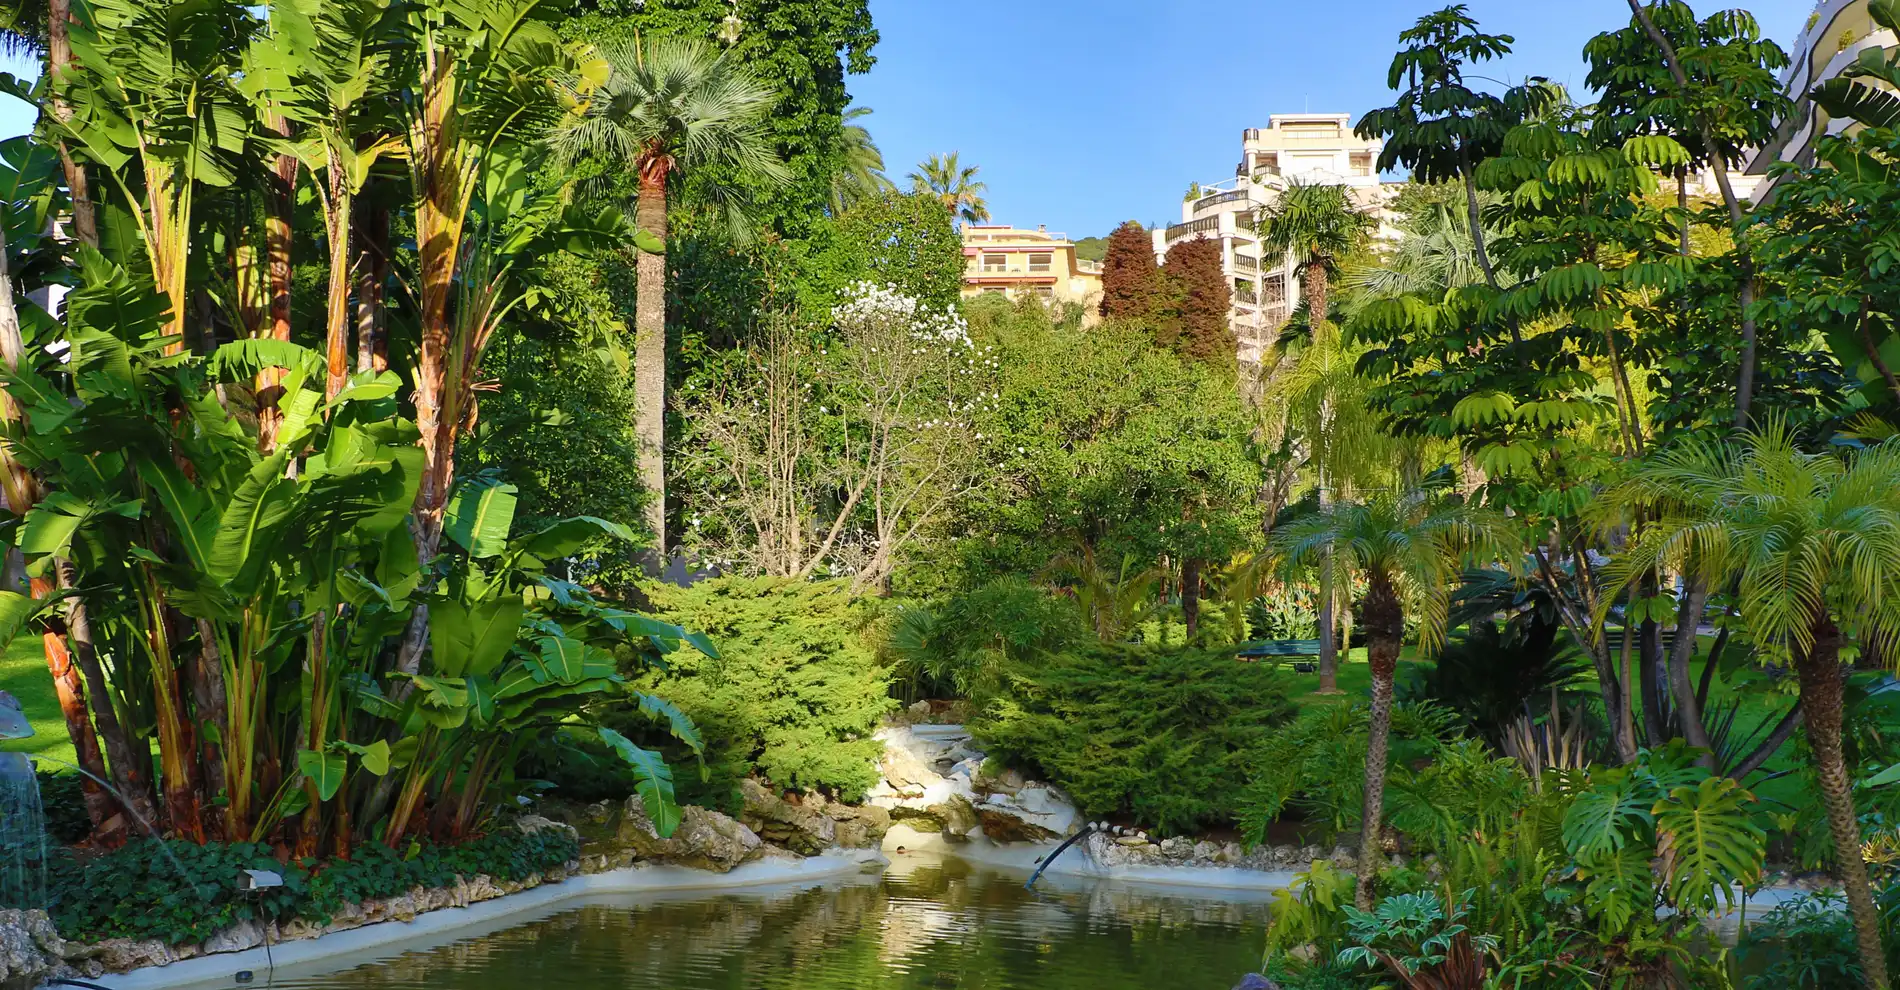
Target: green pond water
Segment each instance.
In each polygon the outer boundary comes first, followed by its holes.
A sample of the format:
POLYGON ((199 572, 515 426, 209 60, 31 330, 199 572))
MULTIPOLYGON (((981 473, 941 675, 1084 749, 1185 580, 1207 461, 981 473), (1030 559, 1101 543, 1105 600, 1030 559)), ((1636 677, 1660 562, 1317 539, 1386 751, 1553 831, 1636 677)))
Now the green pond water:
POLYGON ((617 898, 575 907, 505 929, 337 972, 269 981, 272 987, 444 990, 567 990, 571 988, 667 988, 673 990, 839 990, 928 988, 1072 990, 1228 990, 1259 963, 1268 911, 1263 895, 1230 891, 1167 889, 1043 878, 1034 894, 1023 889, 1024 876, 933 857, 899 856, 888 872, 800 888, 617 898))

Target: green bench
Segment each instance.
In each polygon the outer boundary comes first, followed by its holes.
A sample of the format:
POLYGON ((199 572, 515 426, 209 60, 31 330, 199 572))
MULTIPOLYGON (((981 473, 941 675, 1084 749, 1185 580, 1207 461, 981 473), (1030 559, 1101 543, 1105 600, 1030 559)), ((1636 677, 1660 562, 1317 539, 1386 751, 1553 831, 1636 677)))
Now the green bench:
MULTIPOLYGON (((1320 645, 1317 639, 1305 640, 1265 640, 1242 643, 1236 648, 1236 659, 1251 662, 1270 660, 1277 664, 1288 658, 1319 657, 1320 645)), ((1294 664, 1297 672, 1312 672, 1314 664, 1294 664)))

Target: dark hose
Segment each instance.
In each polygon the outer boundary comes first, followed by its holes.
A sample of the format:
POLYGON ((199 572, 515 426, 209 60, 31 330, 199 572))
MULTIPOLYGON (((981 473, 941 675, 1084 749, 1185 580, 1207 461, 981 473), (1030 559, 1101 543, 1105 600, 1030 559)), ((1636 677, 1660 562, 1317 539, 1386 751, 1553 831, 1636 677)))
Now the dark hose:
POLYGON ((1025 884, 1025 889, 1032 889, 1035 882, 1055 859, 1064 851, 1077 841, 1093 831, 1093 825, 1085 824, 1082 828, 1059 844, 1039 865, 1025 884))
POLYGON ((63 985, 84 988, 84 990, 112 990, 100 985, 84 981, 61 978, 54 978, 45 981, 47 985, 63 985))

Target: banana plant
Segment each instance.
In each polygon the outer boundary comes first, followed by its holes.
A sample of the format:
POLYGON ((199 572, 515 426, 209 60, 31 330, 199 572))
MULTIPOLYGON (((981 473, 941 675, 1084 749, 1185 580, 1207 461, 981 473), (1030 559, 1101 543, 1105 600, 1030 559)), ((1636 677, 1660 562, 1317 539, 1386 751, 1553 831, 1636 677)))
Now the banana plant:
MULTIPOLYGON (((460 785, 452 800, 439 801, 432 829, 447 838, 461 837, 473 826, 491 787, 512 767, 522 746, 551 731, 590 729, 588 714, 600 705, 631 702, 699 754, 704 745, 688 717, 664 699, 634 690, 620 672, 625 666, 662 666, 664 655, 686 646, 717 656, 706 637, 635 613, 602 605, 577 586, 547 576, 547 563, 571 554, 603 534, 626 539, 633 535, 621 524, 587 516, 557 521, 530 533, 510 538, 517 500, 512 486, 481 476, 463 481, 448 507, 444 531, 457 549, 441 558, 446 572, 436 591, 428 595, 431 649, 422 671, 405 676, 416 688, 390 717, 404 729, 394 755, 408 770, 384 839, 395 848, 413 827, 426 785, 432 780, 460 785)), ((670 835, 680 818, 669 769, 659 756, 606 729, 591 727, 635 771, 637 791, 661 834, 670 835)))

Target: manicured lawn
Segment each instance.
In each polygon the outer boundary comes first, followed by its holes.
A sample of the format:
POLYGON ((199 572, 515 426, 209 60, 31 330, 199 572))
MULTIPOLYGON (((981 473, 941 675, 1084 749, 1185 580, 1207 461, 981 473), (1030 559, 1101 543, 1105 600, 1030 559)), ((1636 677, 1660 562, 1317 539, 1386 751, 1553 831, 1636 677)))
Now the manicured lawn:
MULTIPOLYGON (((0 751, 25 752, 71 762, 75 754, 57 699, 52 679, 46 667, 40 639, 36 636, 21 635, 0 658, 0 689, 10 693, 21 702, 23 710, 34 730, 34 736, 22 739, 0 741, 0 751)), ((59 770, 58 765, 47 765, 46 769, 59 770)))

